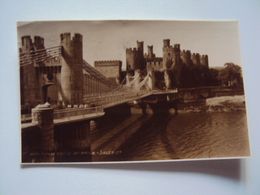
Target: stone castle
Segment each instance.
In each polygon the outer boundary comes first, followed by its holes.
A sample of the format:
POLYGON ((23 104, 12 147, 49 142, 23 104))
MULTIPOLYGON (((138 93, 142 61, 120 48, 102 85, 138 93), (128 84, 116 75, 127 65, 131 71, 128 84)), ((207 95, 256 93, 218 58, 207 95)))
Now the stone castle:
POLYGON ((185 77, 188 76, 188 72, 195 72, 195 70, 203 70, 202 72, 198 71, 198 74, 205 72, 209 69, 208 64, 208 55, 201 55, 198 53, 193 53, 189 50, 180 50, 180 44, 175 44, 172 46, 169 39, 163 39, 163 47, 162 49, 163 53, 163 57, 158 57, 154 54, 152 45, 148 45, 148 52, 144 53, 144 41, 137 41, 137 48, 126 48, 126 70, 129 75, 133 76, 136 74, 146 75, 148 72, 152 72, 155 78, 155 86, 152 87, 162 89, 164 88, 169 89, 177 87, 185 87, 186 84, 183 81, 184 78, 189 80, 190 79, 185 77))

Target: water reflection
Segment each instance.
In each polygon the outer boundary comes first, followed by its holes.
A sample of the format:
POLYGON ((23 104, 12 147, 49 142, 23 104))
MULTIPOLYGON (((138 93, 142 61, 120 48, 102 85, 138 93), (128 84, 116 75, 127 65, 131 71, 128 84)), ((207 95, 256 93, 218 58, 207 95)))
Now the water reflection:
MULTIPOLYGON (((131 136, 120 148, 121 154, 114 156, 107 156, 105 160, 153 160, 182 159, 201 158, 226 157, 245 156, 249 154, 246 120, 246 112, 229 112, 225 113, 221 113, 190 113, 175 115, 168 114, 152 115, 148 116, 134 115, 129 118, 122 120, 120 124, 110 124, 114 129, 119 128, 121 123, 127 123, 127 121, 131 121, 131 127, 141 121, 142 125, 137 127, 136 133, 131 136)), ((107 125, 99 125, 99 129, 103 129, 102 132, 109 132, 110 127, 107 125)), ((127 126, 119 133, 127 132, 129 130, 127 126)), ((112 140, 116 142, 116 138, 112 140)))

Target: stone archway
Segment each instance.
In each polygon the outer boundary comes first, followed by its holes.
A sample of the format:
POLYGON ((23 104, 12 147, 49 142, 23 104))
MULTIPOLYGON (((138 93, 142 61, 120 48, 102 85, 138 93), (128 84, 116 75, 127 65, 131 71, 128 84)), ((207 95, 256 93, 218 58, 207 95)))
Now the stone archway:
POLYGON ((44 75, 43 83, 41 89, 42 99, 42 103, 48 102, 51 103, 50 100, 50 96, 49 89, 50 87, 55 85, 54 78, 54 77, 53 73, 48 73, 44 75))

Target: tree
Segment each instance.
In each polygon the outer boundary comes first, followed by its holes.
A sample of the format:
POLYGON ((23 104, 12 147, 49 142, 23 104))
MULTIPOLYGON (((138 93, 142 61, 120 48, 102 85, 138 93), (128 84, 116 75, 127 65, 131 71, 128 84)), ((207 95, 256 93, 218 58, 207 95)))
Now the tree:
POLYGON ((219 77, 218 75, 220 82, 221 80, 222 85, 232 87, 239 87, 243 86, 242 76, 241 72, 241 68, 240 66, 233 63, 227 63, 224 65, 224 69, 222 69, 219 73, 219 77))
POLYGON ((221 84, 219 80, 218 74, 219 76, 219 70, 214 68, 210 68, 209 70, 208 77, 208 81, 207 81, 209 86, 217 86, 221 84))

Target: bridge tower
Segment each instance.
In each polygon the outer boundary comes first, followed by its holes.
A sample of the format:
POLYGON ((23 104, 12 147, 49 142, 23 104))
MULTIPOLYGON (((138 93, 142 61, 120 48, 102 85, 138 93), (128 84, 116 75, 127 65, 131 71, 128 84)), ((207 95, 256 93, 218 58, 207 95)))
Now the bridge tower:
POLYGON ((82 39, 82 35, 77 33, 76 33, 72 38, 70 33, 64 33, 60 35, 62 51, 61 54, 61 75, 60 86, 59 99, 62 103, 64 105, 72 104, 71 105, 77 104, 81 104, 83 100, 83 72, 82 68, 83 60, 83 51, 82 46, 83 48, 82 39))
MULTIPOLYGON (((20 67, 20 74, 21 96, 21 104, 23 105, 27 105, 31 107, 35 106, 41 102, 41 94, 39 88, 40 88, 38 76, 39 78, 39 76, 35 68, 35 64, 34 60, 29 60, 32 58, 31 53, 35 50, 33 41, 32 40, 31 36, 23 36, 21 39, 22 43, 21 44, 20 52, 24 54, 23 58, 24 58, 27 63, 26 64, 26 65, 20 67)), ((37 42, 35 39, 35 43, 37 44, 37 42)))

